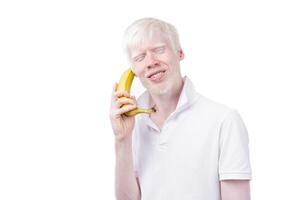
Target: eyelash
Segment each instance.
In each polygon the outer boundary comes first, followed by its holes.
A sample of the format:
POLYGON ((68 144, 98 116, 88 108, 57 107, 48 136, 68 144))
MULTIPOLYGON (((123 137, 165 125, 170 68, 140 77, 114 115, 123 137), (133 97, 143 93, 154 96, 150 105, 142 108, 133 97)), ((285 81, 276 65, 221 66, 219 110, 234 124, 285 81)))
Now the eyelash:
MULTIPOLYGON (((158 54, 164 53, 165 48, 163 47, 157 47, 159 48, 155 48, 153 51, 156 53, 160 53, 158 54)), ((136 61, 134 62, 139 62, 143 60, 145 56, 144 54, 142 55, 141 55, 134 59, 136 61)))
POLYGON ((159 47, 155 49, 154 48, 154 52, 159 53, 163 53, 165 49, 164 47, 159 47))
POLYGON ((136 59, 135 57, 135 62, 139 62, 142 61, 145 56, 146 55, 142 55, 138 56, 136 59))

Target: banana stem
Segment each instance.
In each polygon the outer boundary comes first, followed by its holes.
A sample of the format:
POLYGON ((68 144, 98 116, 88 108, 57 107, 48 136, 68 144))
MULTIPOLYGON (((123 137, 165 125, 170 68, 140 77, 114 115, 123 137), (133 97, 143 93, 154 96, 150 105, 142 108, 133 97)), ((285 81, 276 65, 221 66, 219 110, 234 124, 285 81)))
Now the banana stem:
POLYGON ((156 110, 152 108, 148 109, 144 108, 137 108, 135 109, 130 111, 126 113, 125 112, 126 116, 136 116, 134 115, 144 113, 146 114, 150 114, 156 111, 156 110))

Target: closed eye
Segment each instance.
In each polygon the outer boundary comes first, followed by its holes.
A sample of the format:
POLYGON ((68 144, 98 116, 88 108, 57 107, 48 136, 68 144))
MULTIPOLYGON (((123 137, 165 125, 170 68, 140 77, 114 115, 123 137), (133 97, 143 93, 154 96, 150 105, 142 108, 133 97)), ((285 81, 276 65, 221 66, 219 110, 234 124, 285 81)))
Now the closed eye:
POLYGON ((140 62, 145 58, 145 54, 141 54, 141 55, 136 56, 134 59, 135 62, 140 62))
POLYGON ((165 47, 163 46, 159 47, 158 47, 153 50, 154 52, 160 54, 164 53, 165 49, 165 47))

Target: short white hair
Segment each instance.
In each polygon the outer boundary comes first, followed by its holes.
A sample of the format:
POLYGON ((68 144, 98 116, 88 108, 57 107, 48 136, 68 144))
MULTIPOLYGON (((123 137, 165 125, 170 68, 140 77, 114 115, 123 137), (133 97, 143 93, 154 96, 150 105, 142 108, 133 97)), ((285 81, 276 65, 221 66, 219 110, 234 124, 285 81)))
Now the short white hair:
POLYGON ((173 25, 161 20, 154 18, 143 18, 138 20, 137 20, 130 25, 126 30, 124 34, 123 41, 123 46, 125 53, 130 61, 131 51, 132 50, 136 48, 137 48, 143 44, 143 43, 152 39, 159 33, 162 33, 169 41, 174 51, 180 49, 181 47, 178 33, 176 29, 173 25))

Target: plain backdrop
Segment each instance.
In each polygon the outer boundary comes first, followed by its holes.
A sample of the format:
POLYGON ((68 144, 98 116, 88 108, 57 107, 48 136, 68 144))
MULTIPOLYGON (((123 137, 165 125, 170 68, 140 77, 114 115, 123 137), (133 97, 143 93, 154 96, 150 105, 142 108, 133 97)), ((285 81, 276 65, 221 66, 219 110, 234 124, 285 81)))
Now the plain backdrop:
MULTIPOLYGON (((300 60, 300 9, 298 1, 283 0, 221 1, 137 1, 102 1, 80 0, 24 1, 0 1, 0 200, 7 200, 53 200, 79 200, 114 199, 114 168, 115 164, 114 139, 109 120, 110 97, 113 83, 119 80, 119 76, 128 65, 122 50, 122 37, 126 27, 135 20, 144 17, 154 17, 162 19, 175 25, 179 31, 181 43, 186 56, 181 65, 183 75, 189 76, 199 93, 211 99, 237 109, 240 113, 248 129, 250 141, 250 152, 253 174, 251 185, 252 199, 300 199, 299 188, 300 116, 299 74, 300 60)), ((138 96, 144 89, 136 79, 131 93, 138 96)))

